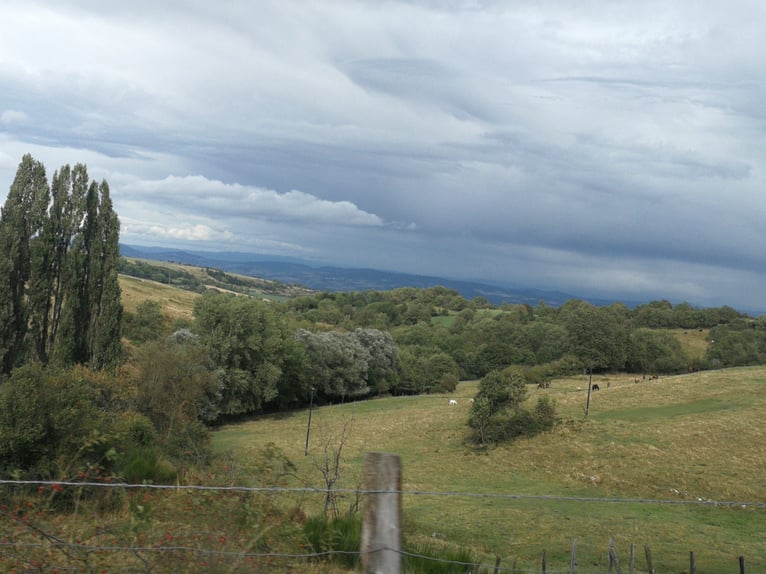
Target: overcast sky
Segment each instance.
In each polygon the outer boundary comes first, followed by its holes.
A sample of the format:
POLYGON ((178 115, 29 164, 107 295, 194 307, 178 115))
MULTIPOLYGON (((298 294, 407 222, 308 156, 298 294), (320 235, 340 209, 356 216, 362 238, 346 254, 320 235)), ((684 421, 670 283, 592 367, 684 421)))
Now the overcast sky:
POLYGON ((0 197, 3 201, 24 152, 45 163, 49 177, 63 164, 86 163, 91 177, 109 181, 125 243, 289 255, 319 262, 482 280, 575 293, 766 310, 766 3, 761 0, 727 2, 412 0, 326 1, 252 0, 137 0, 119 3, 100 0, 3 0, 0 10, 0 197))

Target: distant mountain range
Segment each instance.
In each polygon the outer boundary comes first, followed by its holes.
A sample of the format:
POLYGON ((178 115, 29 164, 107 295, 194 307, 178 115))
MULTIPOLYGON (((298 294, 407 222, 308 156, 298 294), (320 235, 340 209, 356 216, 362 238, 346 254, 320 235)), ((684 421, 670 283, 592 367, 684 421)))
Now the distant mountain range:
MULTIPOLYGON (((485 283, 369 269, 319 266, 293 258, 246 253, 193 251, 158 247, 143 247, 120 244, 120 251, 123 256, 149 260, 173 262, 212 268, 243 275, 279 281, 288 284, 295 284, 319 291, 358 291, 373 290, 384 291, 404 287, 426 288, 440 286, 457 291, 467 299, 483 297, 497 306, 504 303, 537 305, 542 301, 551 306, 559 306, 569 299, 582 299, 597 305, 610 305, 616 300, 593 299, 556 291, 549 291, 527 288, 515 288, 485 283)), ((630 307, 641 303, 621 301, 630 307)))

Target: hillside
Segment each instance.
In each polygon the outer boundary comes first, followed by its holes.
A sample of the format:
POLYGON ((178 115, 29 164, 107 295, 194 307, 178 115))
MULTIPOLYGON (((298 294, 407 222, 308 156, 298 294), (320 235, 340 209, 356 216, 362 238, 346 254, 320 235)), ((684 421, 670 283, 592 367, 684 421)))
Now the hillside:
MULTIPOLYGON (((547 391, 557 401, 563 420, 553 432, 487 450, 478 450, 468 442, 468 399, 476 392, 476 382, 462 382, 455 394, 391 398, 314 409, 309 457, 303 454, 308 412, 299 411, 225 427, 214 433, 214 446, 220 451, 230 450, 243 470, 267 444, 274 442, 297 467, 297 475, 311 485, 322 486, 318 465, 327 446, 345 421, 351 421, 338 488, 355 488, 359 483, 364 452, 394 452, 402 456, 405 537, 443 545, 465 545, 491 563, 500 555, 507 566, 515 559, 522 571, 538 571, 541 550, 547 549, 549 568, 559 571, 567 566, 573 539, 577 539, 577 561, 587 572, 605 564, 607 541, 613 537, 620 557, 625 565, 630 543, 640 550, 637 566, 643 569, 643 544, 651 547, 657 572, 681 572, 688 568, 689 550, 696 551, 699 572, 731 571, 738 555, 747 556, 748 571, 766 571, 766 544, 762 536, 766 482, 762 470, 766 424, 766 366, 676 376, 635 384, 633 377, 613 375, 595 378, 602 390, 593 393, 589 418, 583 418, 586 377, 557 380, 549 391, 530 390, 530 400, 547 391), (698 503, 705 500, 755 502, 760 505, 721 506, 698 503), (440 496, 405 493, 474 493, 470 496, 440 496), (594 499, 626 499, 618 503, 598 502, 594 499), (448 398, 456 398, 458 407, 448 407, 448 398), (640 501, 659 500, 667 504, 640 501)), ((316 511, 320 499, 303 497, 305 509, 316 511)))
POLYGON ((270 301, 282 301, 289 298, 314 293, 310 289, 277 281, 224 272, 216 268, 163 261, 147 260, 123 256, 120 264, 121 285, 123 292, 123 303, 128 311, 133 311, 136 304, 142 300, 151 299, 163 302, 169 298, 174 299, 168 307, 168 313, 179 316, 189 314, 193 303, 194 295, 209 290, 235 293, 270 301))
MULTIPOLYGON (((155 247, 144 247, 121 245, 120 249, 123 256, 159 261, 183 263, 201 267, 211 267, 245 276, 258 277, 290 285, 300 285, 316 291, 342 291, 389 290, 402 287, 426 288, 439 285, 457 291, 467 299, 483 297, 493 304, 500 305, 504 303, 537 305, 541 300, 552 306, 559 306, 569 299, 580 298, 598 305, 608 305, 616 301, 579 297, 567 293, 527 288, 514 288, 475 281, 468 281, 371 269, 346 268, 324 265, 317 265, 296 259, 240 253, 188 251, 155 247)), ((627 306, 632 307, 639 303, 627 301, 627 306)))

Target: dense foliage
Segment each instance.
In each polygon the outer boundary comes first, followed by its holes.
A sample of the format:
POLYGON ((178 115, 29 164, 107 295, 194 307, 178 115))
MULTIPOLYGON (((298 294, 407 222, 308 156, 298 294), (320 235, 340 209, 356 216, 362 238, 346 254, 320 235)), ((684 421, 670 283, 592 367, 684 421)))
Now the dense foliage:
POLYGON ((73 168, 67 165, 55 173, 49 187, 43 164, 25 154, 17 171, 0 216, 0 378, 9 374, 13 368, 31 360, 45 364, 52 360, 65 365, 88 364, 98 369, 116 367, 121 358, 121 323, 122 309, 117 271, 119 256, 119 221, 113 209, 108 184, 89 181, 86 167, 80 163, 73 168))

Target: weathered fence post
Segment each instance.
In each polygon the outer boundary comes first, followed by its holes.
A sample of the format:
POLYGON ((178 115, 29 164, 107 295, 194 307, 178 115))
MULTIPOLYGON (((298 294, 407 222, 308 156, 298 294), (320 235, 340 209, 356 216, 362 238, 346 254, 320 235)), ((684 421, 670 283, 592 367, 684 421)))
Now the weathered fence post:
POLYGON ((494 574, 498 574, 499 573, 501 560, 500 556, 496 556, 496 558, 494 570, 494 574))
POLYGON ((543 549, 542 554, 541 566, 542 574, 547 574, 547 562, 546 551, 547 550, 543 549))
POLYGON ((611 574, 613 567, 616 568, 617 574, 622 574, 622 573, 617 556, 614 539, 610 539, 609 543, 608 558, 608 572, 611 574))
POLYGON ((647 570, 648 574, 656 574, 653 565, 651 551, 649 545, 644 546, 645 551, 647 570))
POLYGON ((366 453, 364 461, 364 487, 366 491, 364 512, 361 537, 361 555, 362 573, 367 574, 401 574, 401 530, 400 526, 401 510, 401 461, 398 455, 379 453, 366 453))
POLYGON ((629 574, 635 574, 635 544, 631 543, 630 549, 629 566, 629 574))
POLYGON ((690 574, 696 574, 696 563, 693 551, 690 551, 690 574))
POLYGON ((569 574, 575 574, 576 556, 576 539, 573 540, 573 541, 569 570, 569 574))
POLYGON ((744 556, 739 556, 739 564, 740 574, 745 574, 745 567, 744 556))

